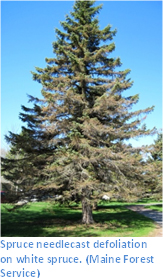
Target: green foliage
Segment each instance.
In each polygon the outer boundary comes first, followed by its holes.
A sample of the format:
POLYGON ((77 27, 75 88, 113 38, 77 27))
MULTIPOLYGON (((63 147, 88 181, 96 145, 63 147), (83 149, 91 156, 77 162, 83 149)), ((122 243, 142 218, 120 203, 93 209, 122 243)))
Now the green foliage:
POLYGON ((150 156, 148 158, 147 163, 152 172, 153 176, 152 180, 153 182, 153 186, 151 182, 151 184, 149 188, 149 191, 158 199, 160 199, 162 196, 162 133, 158 133, 157 138, 154 142, 155 143, 148 148, 150 156))
POLYGON ((162 133, 159 133, 157 139, 156 139, 152 149, 151 152, 152 159, 155 161, 162 161, 162 133))

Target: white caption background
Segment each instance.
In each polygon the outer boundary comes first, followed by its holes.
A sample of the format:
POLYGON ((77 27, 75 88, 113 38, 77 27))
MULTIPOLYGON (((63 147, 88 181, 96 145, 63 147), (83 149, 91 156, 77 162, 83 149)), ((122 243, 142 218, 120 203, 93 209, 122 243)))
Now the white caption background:
POLYGON ((153 279, 157 276, 161 278, 163 271, 163 237, 148 238, 142 237, 129 238, 125 237, 117 238, 113 237, 109 238, 104 237, 98 238, 92 237, 88 238, 84 237, 67 238, 67 237, 60 238, 54 237, 46 238, 34 238, 30 237, 24 238, 8 237, 0 238, 1 243, 0 247, 0 278, 39 278, 44 279, 65 278, 69 278, 73 279, 80 278, 84 279, 89 278, 98 279, 102 277, 105 278, 112 278, 139 279, 144 278, 153 279), (139 242, 139 243, 146 242, 147 244, 147 248, 94 248, 94 243, 98 241, 100 242, 104 242, 104 247, 107 240, 110 242, 123 242, 127 243, 128 241, 139 242), (41 241, 42 245, 46 242, 48 243, 52 242, 56 243, 62 240, 69 243, 74 242, 75 244, 78 242, 89 242, 89 248, 36 248, 36 243, 41 241), (34 248, 11 248, 7 250, 3 247, 2 243, 19 242, 32 242, 34 248), (24 257, 25 255, 30 258, 31 263, 17 263, 16 257, 24 257), (100 261, 109 257, 114 257, 114 263, 102 263, 100 261), (59 257, 64 257, 65 262, 67 256, 70 261, 69 263, 63 263, 61 258, 59 264, 59 257), (150 263, 143 259, 141 263, 140 259, 142 257, 150 259, 150 263), (38 263, 38 258, 43 257, 43 263, 38 263), (11 264, 9 257, 13 258, 11 264), (124 256, 127 260, 124 264, 124 256), (136 264, 136 257, 139 257, 136 264), (50 258, 50 263, 48 263, 48 258, 50 258), (13 271, 17 271, 19 273, 13 273, 13 271), (33 256, 33 263, 32 264, 32 258, 33 256), (117 262, 115 261, 118 256, 117 262))

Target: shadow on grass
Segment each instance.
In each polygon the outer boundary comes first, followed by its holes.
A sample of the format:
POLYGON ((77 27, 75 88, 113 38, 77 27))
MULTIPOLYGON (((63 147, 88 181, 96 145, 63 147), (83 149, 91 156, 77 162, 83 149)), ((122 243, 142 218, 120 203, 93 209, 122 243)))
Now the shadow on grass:
POLYGON ((162 209, 162 204, 157 204, 159 205, 149 205, 151 206, 146 205, 143 207, 148 208, 152 207, 150 208, 157 208, 155 209, 159 208, 157 209, 162 209))
POLYGON ((4 209, 4 205, 2 208, 1 221, 1 236, 10 237, 44 237, 42 236, 51 237, 88 237, 107 236, 107 233, 115 233, 121 232, 126 230, 126 235, 128 231, 132 231, 144 228, 153 228, 153 221, 141 215, 131 211, 122 206, 104 207, 104 206, 93 213, 93 217, 95 221, 95 224, 89 225, 90 226, 81 224, 82 211, 78 209, 55 206, 51 204, 46 206, 45 204, 37 203, 37 204, 24 207, 16 211, 8 211, 8 208, 4 209))
POLYGON ((158 204, 160 205, 155 205, 156 207, 161 208, 162 208, 162 204, 158 204))

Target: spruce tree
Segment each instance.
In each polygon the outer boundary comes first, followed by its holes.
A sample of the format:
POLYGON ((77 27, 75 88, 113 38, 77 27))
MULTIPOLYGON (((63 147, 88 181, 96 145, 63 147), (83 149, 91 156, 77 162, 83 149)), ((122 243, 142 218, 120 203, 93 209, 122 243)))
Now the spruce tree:
POLYGON ((153 176, 154 177, 150 177, 148 192, 147 191, 148 195, 152 195, 154 198, 155 199, 161 200, 162 196, 162 133, 158 133, 157 138, 152 145, 148 147, 149 154, 150 154, 147 161, 147 166, 148 172, 151 171, 151 173, 153 176))
POLYGON ((42 84, 42 99, 32 98, 35 103, 33 110, 23 106, 22 120, 27 124, 21 135, 10 134, 7 139, 18 149, 23 150, 24 154, 24 160, 32 166, 29 172, 32 176, 31 180, 32 187, 43 187, 57 191, 62 194, 62 201, 73 200, 82 202, 82 222, 88 224, 93 222, 92 211, 93 203, 99 200, 105 191, 111 197, 130 200, 135 196, 140 198, 146 184, 147 172, 144 172, 145 163, 141 155, 142 148, 135 148, 125 142, 130 139, 154 133, 156 129, 148 130, 142 123, 148 113, 152 111, 154 107, 133 111, 133 105, 139 101, 139 95, 125 97, 125 90, 130 89, 133 83, 127 76, 131 70, 117 70, 121 65, 120 58, 110 57, 116 46, 112 41, 117 31, 112 29, 108 24, 104 29, 100 30, 97 15, 102 7, 101 5, 94 6, 94 1, 76 1, 70 14, 65 21, 61 22, 62 30, 56 29, 57 38, 53 45, 54 58, 46 58, 47 66, 43 68, 36 67, 36 72, 33 72, 33 79, 42 84))
POLYGON ((154 143, 151 148, 151 157, 153 161, 161 162, 162 160, 162 132, 160 133, 158 133, 157 138, 154 142, 154 143))
MULTIPOLYGON (((44 167, 46 163, 46 159, 49 154, 54 151, 52 146, 49 145, 45 139, 44 131, 42 129, 42 120, 39 118, 43 116, 40 105, 34 104, 33 108, 29 108, 22 106, 23 112, 19 114, 21 120, 26 123, 26 126, 23 126, 20 134, 16 134, 12 132, 5 136, 7 142, 11 144, 10 149, 6 156, 1 158, 2 162, 2 173, 5 177, 5 178, 14 183, 14 185, 20 189, 17 194, 17 198, 29 195, 30 197, 30 189, 35 185, 40 182, 40 180, 44 181, 44 167)), ((29 95, 29 101, 35 101, 33 97, 29 95)))

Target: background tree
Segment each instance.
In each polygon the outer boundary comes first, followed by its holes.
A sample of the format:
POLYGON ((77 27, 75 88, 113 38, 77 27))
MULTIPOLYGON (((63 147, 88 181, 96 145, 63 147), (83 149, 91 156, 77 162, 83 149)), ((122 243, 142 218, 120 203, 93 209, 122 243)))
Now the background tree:
POLYGON ((155 140, 153 146, 152 144, 151 156, 154 161, 158 161, 161 162, 162 160, 162 133, 158 133, 157 139, 155 140))
MULTIPOLYGON (((27 108, 23 105, 22 108, 23 112, 19 114, 21 120, 26 123, 26 128, 24 125, 20 134, 16 134, 11 131, 8 136, 5 137, 7 142, 11 143, 11 147, 9 151, 6 156, 1 158, 2 162, 2 173, 6 179, 13 182, 17 189, 19 189, 16 196, 14 194, 13 199, 23 198, 24 195, 30 198, 31 194, 34 194, 34 191, 31 192, 31 188, 35 186, 41 181, 45 180, 43 167, 46 162, 46 158, 47 154, 51 151, 51 147, 44 144, 44 137, 43 132, 40 127, 42 122, 38 119, 41 115, 41 110, 40 106, 35 104, 33 108, 27 108)), ((29 96, 29 102, 34 100, 32 96, 29 96)))
MULTIPOLYGON (((72 200, 76 201, 80 200, 82 204, 82 222, 88 224, 93 222, 92 211, 93 202, 99 200, 105 191, 109 196, 129 200, 135 196, 139 198, 144 190, 147 173, 143 171, 145 164, 140 154, 142 149, 133 147, 125 142, 129 139, 155 133, 156 129, 148 130, 142 123, 148 113, 152 111, 153 107, 135 111, 131 108, 140 100, 138 95, 124 97, 123 92, 131 87, 133 82, 126 76, 130 73, 130 69, 118 71, 117 69, 121 64, 120 58, 112 58, 111 53, 116 48, 113 42, 109 43, 116 33, 116 29, 112 31, 110 24, 100 31, 97 15, 102 6, 94 6, 94 1, 76 1, 70 16, 66 15, 66 20, 61 22, 62 30, 56 29, 57 39, 53 44, 54 58, 46 58, 47 65, 44 69, 36 67, 36 73, 33 71, 33 79, 42 84, 42 100, 33 97, 32 99, 35 104, 33 109, 23 107, 24 113, 20 115, 22 120, 27 124, 27 128, 23 128, 21 135, 11 134, 6 138, 18 151, 19 147, 24 153, 25 162, 30 166, 28 174, 32 176, 32 187, 53 189, 62 193, 62 201, 72 200)), ((6 170, 9 165, 7 161, 6 170)))
POLYGON ((161 200, 162 196, 162 132, 160 133, 158 133, 157 138, 152 145, 148 147, 149 153, 147 154, 149 154, 147 162, 148 168, 148 172, 150 169, 151 173, 151 176, 149 177, 150 181, 149 182, 150 185, 147 193, 151 195, 156 199, 161 200))

